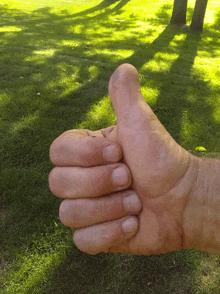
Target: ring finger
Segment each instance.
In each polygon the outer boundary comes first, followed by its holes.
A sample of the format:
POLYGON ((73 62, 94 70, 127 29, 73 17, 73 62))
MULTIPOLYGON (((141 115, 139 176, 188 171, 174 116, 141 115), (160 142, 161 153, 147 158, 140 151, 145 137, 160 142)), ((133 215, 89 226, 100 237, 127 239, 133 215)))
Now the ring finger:
POLYGON ((102 197, 93 198, 75 199, 66 199, 61 203, 59 212, 60 220, 67 226, 73 228, 80 228, 90 226, 96 224, 110 221, 114 220, 130 215, 138 215, 142 208, 142 204, 140 199, 134 191, 130 190, 126 190, 124 191, 115 193, 102 197))

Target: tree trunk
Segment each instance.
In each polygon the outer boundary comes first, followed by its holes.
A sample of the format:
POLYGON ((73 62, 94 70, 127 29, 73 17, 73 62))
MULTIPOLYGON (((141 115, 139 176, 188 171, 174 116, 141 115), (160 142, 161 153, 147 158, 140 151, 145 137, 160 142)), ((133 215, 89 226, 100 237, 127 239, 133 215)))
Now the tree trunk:
POLYGON ((193 30, 202 32, 203 30, 203 25, 205 14, 206 9, 208 0, 196 0, 196 2, 193 15, 192 21, 190 27, 193 30))
POLYGON ((173 12, 172 15, 170 23, 173 24, 178 25, 182 25, 186 24, 186 20, 187 4, 188 0, 174 0, 173 12))

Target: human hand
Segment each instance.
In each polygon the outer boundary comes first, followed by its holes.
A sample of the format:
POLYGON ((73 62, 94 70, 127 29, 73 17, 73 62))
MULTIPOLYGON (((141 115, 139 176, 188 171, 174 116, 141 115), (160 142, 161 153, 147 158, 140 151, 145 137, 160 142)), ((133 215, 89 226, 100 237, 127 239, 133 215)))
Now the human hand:
POLYGON ((93 132, 86 130, 69 130, 56 139, 51 146, 50 153, 51 160, 56 166, 49 175, 49 185, 52 192, 57 196, 65 199, 60 205, 60 219, 67 226, 76 228, 74 235, 74 242, 79 249, 90 254, 96 254, 100 252, 118 252, 149 255, 154 254, 160 254, 184 248, 185 239, 184 222, 184 217, 191 191, 196 178, 197 159, 176 143, 159 121, 144 99, 140 91, 137 69, 128 64, 123 64, 113 74, 109 83, 109 93, 117 118, 117 126, 93 132), (117 183, 113 181, 113 171, 117 167, 122 167, 116 177, 117 183), (106 154, 104 148, 109 145, 115 146, 106 154), (129 195, 133 195, 134 199, 130 198, 129 203, 129 195))

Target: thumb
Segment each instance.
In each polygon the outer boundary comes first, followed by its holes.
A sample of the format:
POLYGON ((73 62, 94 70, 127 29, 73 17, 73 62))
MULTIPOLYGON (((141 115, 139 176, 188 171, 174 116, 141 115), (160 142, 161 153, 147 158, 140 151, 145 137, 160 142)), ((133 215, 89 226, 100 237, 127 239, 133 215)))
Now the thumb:
POLYGON ((169 179, 167 175, 177 170, 180 163, 184 165, 184 171, 188 164, 188 156, 182 156, 183 152, 181 147, 176 143, 157 118, 142 96, 140 89, 138 74, 137 70, 131 64, 123 64, 116 69, 111 77, 109 83, 109 93, 113 107, 117 117, 117 135, 119 144, 122 145, 124 162, 128 165, 132 173, 133 179, 133 184, 132 188, 140 194, 146 190, 154 197, 167 192, 175 184, 182 174, 182 170, 173 174, 169 179))
POLYGON ((131 148, 134 144, 140 147, 150 147, 155 141, 149 139, 156 139, 156 137, 161 138, 161 135, 170 137, 170 136, 144 99, 141 93, 138 73, 135 67, 130 64, 123 64, 118 67, 111 77, 109 83, 109 93, 113 107, 117 117, 117 124, 118 139, 124 150, 128 144, 131 148))
POLYGON ((144 122, 149 124, 152 119, 157 119, 150 107, 146 103, 141 93, 138 73, 135 67, 130 64, 121 64, 116 70, 111 77, 109 83, 109 93, 113 107, 115 111, 117 118, 117 125, 124 127, 130 127, 134 126, 134 122, 139 125, 144 122))

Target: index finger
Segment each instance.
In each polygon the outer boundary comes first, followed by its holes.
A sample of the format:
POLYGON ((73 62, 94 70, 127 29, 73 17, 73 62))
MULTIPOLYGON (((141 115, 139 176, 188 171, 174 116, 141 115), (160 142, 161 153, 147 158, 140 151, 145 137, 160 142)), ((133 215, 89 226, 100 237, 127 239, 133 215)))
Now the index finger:
POLYGON ((91 131, 84 129, 75 129, 67 131, 62 134, 56 139, 55 139, 50 148, 50 158, 53 164, 57 166, 77 166, 86 167, 99 165, 112 163, 116 163, 122 159, 122 149, 120 145, 116 142, 116 132, 115 131, 116 126, 105 129, 97 131, 91 131), (111 134, 111 141, 108 137, 111 134), (112 140, 115 138, 115 141, 112 140))

